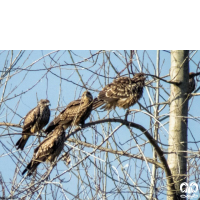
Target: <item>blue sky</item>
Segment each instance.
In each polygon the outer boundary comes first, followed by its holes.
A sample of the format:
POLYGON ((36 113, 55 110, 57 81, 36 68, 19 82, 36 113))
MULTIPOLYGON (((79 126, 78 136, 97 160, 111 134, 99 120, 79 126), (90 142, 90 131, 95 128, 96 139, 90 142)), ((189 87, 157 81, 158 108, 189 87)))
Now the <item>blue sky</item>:
MULTIPOLYGON (((110 82, 116 77, 116 73, 112 66, 119 72, 125 68, 126 60, 124 51, 106 51, 110 58, 111 63, 108 62, 106 55, 101 53, 92 59, 91 56, 99 51, 75 51, 71 52, 73 59, 71 59, 68 51, 49 51, 25 51, 20 59, 14 67, 10 74, 11 76, 7 83, 3 101, 1 105, 1 122, 8 122, 18 124, 28 111, 37 105, 37 100, 48 98, 51 103, 51 120, 71 101, 80 97, 84 90, 83 85, 79 77, 80 76, 94 97, 96 97, 101 88, 110 82), (109 76, 109 79, 104 80, 103 75, 109 76), (52 67, 51 71, 47 71, 48 67, 52 67), (76 62, 76 67, 72 64, 76 62)), ((16 134, 21 132, 21 129, 15 128, 3 129, 1 126, 0 140, 0 155, 1 163, 6 163, 0 165, 0 170, 6 183, 12 180, 18 158, 27 162, 31 159, 34 148, 29 146, 34 140, 37 147, 38 142, 36 137, 31 137, 26 147, 24 152, 16 150, 14 146, 20 136, 16 134), (1 135, 14 133, 11 137, 1 135), (13 154, 7 154, 11 148, 13 154)), ((91 128, 85 129, 82 134, 78 133, 79 137, 84 141, 84 136, 89 143, 101 144, 103 133, 108 134, 120 124, 114 124, 106 125, 103 130, 101 125, 96 126, 96 131, 91 128)), ((199 109, 198 105, 199 97, 197 96, 190 100, 190 107, 189 114, 197 119, 188 119, 189 128, 188 135, 188 141, 193 142, 193 136, 197 141, 199 123, 198 119, 199 115, 199 109)), ((140 177, 145 178, 150 178, 147 167, 144 162, 124 157, 120 157, 124 167, 128 167, 128 169, 134 181, 138 178, 137 174, 140 173, 139 168, 142 166, 144 170, 140 177)), ((156 51, 137 51, 142 68, 145 73, 155 74, 156 60, 156 51)), ((119 149, 127 150, 136 145, 126 127, 122 127, 114 135, 116 141, 119 149)), ((153 129, 150 125, 151 119, 143 112, 137 112, 138 105, 134 105, 131 109, 136 109, 128 119, 142 125, 152 133, 153 129)), ((170 55, 169 51, 160 51, 160 77, 169 74, 170 64, 170 55)), ((71 182, 63 183, 64 187, 72 193, 76 194, 76 188, 77 180, 72 172, 64 174, 61 178, 68 182, 69 178, 71 182)), ((9 66, 11 56, 11 52, 5 51, 0 51, 0 57, 1 71, 5 65, 9 66)), ((165 124, 164 128, 160 128, 159 133, 162 142, 167 144, 168 134, 168 118, 160 123, 165 124)), ((116 168, 121 177, 123 173, 117 160, 113 154, 109 154, 109 161, 108 166, 116 168)), ((68 169, 61 160, 51 174, 51 178, 68 169)), ((197 52, 190 62, 190 71, 197 72, 197 66, 199 62, 199 52, 197 52)), ((93 121, 107 116, 107 112, 102 112, 98 113, 93 111, 91 117, 86 122, 93 121)), ((138 130, 132 129, 139 144, 143 144, 147 139, 138 130)), ((152 157, 152 147, 148 144, 141 147, 146 157, 152 157)), ((145 107, 151 104, 145 88, 141 104, 145 107)), ((118 109, 110 113, 110 117, 119 117, 124 115, 126 111, 118 109)), ((94 167, 88 159, 83 165, 89 165, 88 169, 92 180, 94 173, 94 167)), ((136 56, 134 56, 133 65, 133 71, 138 72, 140 70, 136 56)), ((116 188, 112 181, 108 178, 107 192, 112 191, 116 188)), ((78 162, 79 152, 75 149, 73 153, 78 158, 72 158, 71 166, 78 162)), ((197 151, 200 144, 189 143, 187 148, 197 151)), ((142 186, 145 192, 148 184, 140 179, 138 179, 138 184, 142 186)), ((159 115, 168 116, 169 110, 168 105, 159 115)), ((160 81, 166 91, 170 92, 170 85, 160 81)), ((104 160, 105 160, 105 152, 99 152, 95 155, 104 160)), ((6 77, 0 86, 0 94, 3 94, 6 77)), ((130 149, 130 153, 135 154, 139 152, 138 148, 130 149)), ((161 90, 162 96, 166 101, 168 97, 165 92, 161 90)), ((115 143, 110 138, 111 148, 116 149, 115 143)), ((105 162, 96 160, 98 166, 104 166, 105 162)), ((80 165, 80 172, 83 177, 85 168, 80 165)), ((20 51, 13 51, 13 59, 17 56, 20 51)), ((149 89, 152 99, 155 91, 153 89, 149 89)), ((19 170, 22 171, 26 165, 24 161, 19 170)), ((46 172, 42 164, 39 169, 43 169, 40 173, 46 172)), ((84 148, 84 151, 91 152, 91 148, 84 148)), ((22 178, 19 174, 16 181, 19 182, 22 178)), ((128 74, 126 68, 121 75, 128 74)), ((167 146, 162 146, 163 150, 167 152, 167 146)), ((24 181, 29 184, 30 179, 24 181)), ((119 178, 115 173, 114 178, 119 178)), ((153 113, 153 107, 149 111, 153 113)), ((124 194, 126 198, 130 194, 124 194)), ((103 177, 102 172, 98 173, 103 177)), ((163 102, 162 97, 159 102, 163 102)), ((89 158, 94 161, 93 157, 89 158)), ((148 80, 152 80, 149 76, 148 80)), ((90 181, 94 184, 94 180, 90 181)), ((113 199, 112 195, 109 199, 113 199)), ((70 199, 72 197, 68 194, 70 199)))

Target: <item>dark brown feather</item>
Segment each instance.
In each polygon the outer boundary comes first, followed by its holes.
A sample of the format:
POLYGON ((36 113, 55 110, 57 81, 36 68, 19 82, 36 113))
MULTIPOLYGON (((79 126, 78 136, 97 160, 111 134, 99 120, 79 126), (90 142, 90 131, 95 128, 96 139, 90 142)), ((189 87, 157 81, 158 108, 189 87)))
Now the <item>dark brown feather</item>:
POLYGON ((33 158, 22 173, 22 175, 26 173, 27 169, 28 171, 28 176, 29 176, 34 172, 38 165, 42 162, 52 162, 58 157, 62 150, 64 146, 65 138, 65 132, 62 126, 57 126, 48 136, 48 137, 43 140, 40 144, 34 151, 33 158))
POLYGON ((97 98, 95 98, 93 102, 93 106, 92 109, 94 110, 101 106, 105 104, 105 101, 104 100, 100 100, 97 98))
POLYGON ((40 100, 37 106, 38 107, 36 107, 30 111, 29 111, 24 120, 23 130, 22 133, 22 137, 17 141, 16 146, 18 150, 19 148, 22 150, 23 150, 25 145, 31 134, 35 133, 41 130, 48 122, 50 117, 49 100, 44 99, 40 100))
POLYGON ((84 122, 89 116, 92 110, 93 99, 91 93, 87 91, 85 91, 82 96, 82 98, 71 102, 67 106, 53 121, 49 124, 45 131, 46 134, 48 134, 56 127, 60 125, 62 125, 64 129, 66 129, 70 126, 78 125, 80 124, 84 124, 84 122))
POLYGON ((102 106, 101 109, 108 110, 115 108, 116 106, 122 108, 126 109, 133 105, 142 97, 144 84, 145 84, 145 78, 146 80, 145 74, 141 73, 137 73, 139 74, 135 74, 133 78, 125 77, 120 77, 116 79, 111 83, 105 86, 99 94, 97 99, 95 99, 93 105, 93 109, 95 109, 101 106, 102 106))

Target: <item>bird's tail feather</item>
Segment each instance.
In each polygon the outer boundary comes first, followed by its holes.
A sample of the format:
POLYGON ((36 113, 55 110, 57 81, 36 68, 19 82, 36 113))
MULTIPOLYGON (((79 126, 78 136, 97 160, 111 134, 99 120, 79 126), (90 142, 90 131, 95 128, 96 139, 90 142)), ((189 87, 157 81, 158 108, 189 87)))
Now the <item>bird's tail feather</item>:
POLYGON ((28 176, 31 176, 32 174, 40 163, 41 162, 31 161, 27 166, 22 173, 23 176, 27 171, 28 169, 28 176))
POLYGON ((99 100, 98 98, 95 98, 93 102, 92 110, 94 110, 101 106, 105 103, 103 100, 99 100))
POLYGON ((51 133, 52 129, 53 131, 57 125, 58 124, 50 123, 47 128, 46 127, 45 134, 49 135, 47 134, 51 133))
POLYGON ((23 150, 26 143, 29 137, 25 138, 23 136, 17 141, 16 146, 16 148, 19 149, 23 150))

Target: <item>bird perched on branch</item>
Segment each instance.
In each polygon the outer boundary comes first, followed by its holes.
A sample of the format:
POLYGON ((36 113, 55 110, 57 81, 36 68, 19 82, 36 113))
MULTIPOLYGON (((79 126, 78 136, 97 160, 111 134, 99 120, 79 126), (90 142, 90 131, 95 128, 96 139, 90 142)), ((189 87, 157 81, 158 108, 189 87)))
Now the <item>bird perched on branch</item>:
POLYGON ((128 108, 133 105, 141 98, 143 93, 143 89, 145 82, 146 77, 144 73, 137 73, 132 77, 134 78, 124 77, 120 77, 116 79, 111 83, 105 86, 99 94, 97 98, 94 99, 93 105, 93 109, 95 109, 101 106, 102 106, 101 109, 108 110, 116 108, 114 107, 124 108, 124 109, 128 108))
POLYGON ((194 76, 195 78, 195 73, 194 72, 190 72, 189 75, 189 80, 188 93, 192 93, 194 91, 195 87, 195 81, 194 76))
POLYGON ((54 162, 61 152, 64 146, 65 138, 65 132, 62 126, 57 126, 48 136, 48 137, 43 140, 40 144, 34 151, 33 158, 22 173, 23 176, 26 172, 28 169, 28 176, 32 176, 31 175, 35 170, 40 163, 43 162, 54 162))
POLYGON ((50 111, 49 107, 50 103, 49 100, 45 99, 41 99, 36 107, 34 108, 30 111, 28 113, 25 117, 23 126, 22 137, 17 141, 16 146, 18 150, 19 148, 22 150, 23 150, 25 145, 31 134, 33 134, 39 131, 45 126, 46 126, 49 121, 50 115, 50 111))
POLYGON ((56 127, 60 125, 62 125, 65 131, 69 126, 79 125, 79 124, 83 125, 85 121, 89 116, 90 115, 92 110, 93 98, 91 93, 87 91, 85 91, 82 95, 81 99, 75 100, 68 104, 66 108, 49 124, 45 131, 46 134, 48 134, 56 127))

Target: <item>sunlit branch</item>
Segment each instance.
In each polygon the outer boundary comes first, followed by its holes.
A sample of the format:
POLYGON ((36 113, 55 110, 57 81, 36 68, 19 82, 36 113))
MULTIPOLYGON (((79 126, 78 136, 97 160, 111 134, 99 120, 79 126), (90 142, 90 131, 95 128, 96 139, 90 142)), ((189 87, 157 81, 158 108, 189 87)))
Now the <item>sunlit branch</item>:
MULTIPOLYGON (((144 134, 155 149, 162 164, 166 174, 168 183, 171 188, 172 191, 175 191, 174 183, 172 177, 171 172, 167 163, 167 161, 165 157, 164 156, 163 152, 160 147, 159 147, 157 143, 147 130, 142 126, 138 124, 121 119, 114 119, 108 118, 110 119, 105 119, 92 122, 88 123, 84 125, 83 124, 83 129, 84 128, 98 124, 103 123, 111 122, 120 123, 129 127, 132 127, 138 129, 144 133, 142 134, 144 134)), ((77 132, 77 131, 81 130, 81 128, 77 128, 74 132, 72 132, 66 136, 66 140, 71 136, 77 132)))
MULTIPOLYGON (((99 147, 98 149, 103 151, 111 153, 120 155, 129 157, 138 159, 143 160, 144 160, 143 156, 142 156, 131 154, 125 151, 119 151, 103 147, 99 147)), ((72 138, 68 138, 67 141, 82 145, 86 147, 96 148, 98 146, 88 143, 78 140, 72 138)), ((156 165, 161 168, 163 168, 163 165, 161 163, 157 162, 150 158, 147 158, 146 156, 146 160, 151 163, 156 165)))

